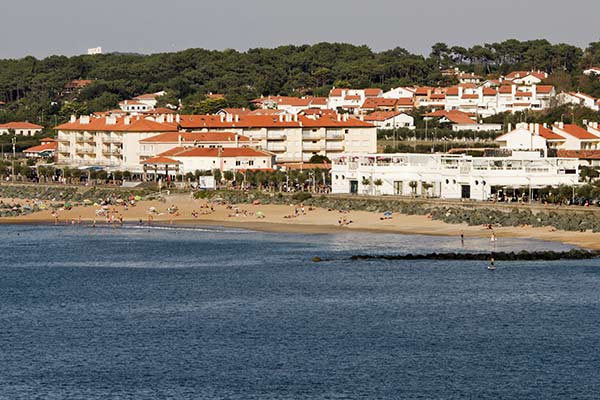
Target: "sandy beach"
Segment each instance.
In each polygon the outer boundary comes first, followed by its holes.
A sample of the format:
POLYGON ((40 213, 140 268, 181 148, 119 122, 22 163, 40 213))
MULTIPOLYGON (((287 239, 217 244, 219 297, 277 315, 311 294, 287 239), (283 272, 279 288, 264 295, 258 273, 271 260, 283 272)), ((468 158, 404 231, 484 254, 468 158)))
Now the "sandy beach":
MULTIPOLYGON (((188 194, 166 195, 166 201, 141 201, 132 206, 119 205, 107 207, 93 206, 76 206, 69 210, 59 210, 54 213, 50 210, 45 210, 28 215, 12 218, 1 218, 0 223, 10 224, 29 223, 74 224, 100 224, 113 223, 117 225, 121 220, 125 223, 135 222, 144 224, 169 225, 215 225, 227 227, 237 227, 251 230, 313 234, 320 233, 335 233, 347 231, 361 231, 452 236, 477 237, 492 237, 492 232, 482 226, 455 225, 433 220, 426 216, 393 214, 390 218, 384 218, 383 214, 364 211, 344 212, 298 205, 268 205, 258 204, 224 205, 210 203, 206 200, 194 199, 188 194)), ((528 226, 494 228, 494 235, 499 239, 504 237, 536 239, 561 242, 588 249, 600 249, 600 234, 588 232, 575 232, 559 231, 550 227, 536 228, 528 226)), ((13 199, 0 199, 5 202, 25 204, 32 201, 13 199)))

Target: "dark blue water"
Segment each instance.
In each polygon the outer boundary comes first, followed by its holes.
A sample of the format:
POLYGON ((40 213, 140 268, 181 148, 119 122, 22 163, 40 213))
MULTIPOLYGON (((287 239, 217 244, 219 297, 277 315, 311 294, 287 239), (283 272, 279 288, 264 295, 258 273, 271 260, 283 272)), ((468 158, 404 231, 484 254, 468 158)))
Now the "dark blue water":
MULTIPOLYGON (((600 261, 497 263, 497 272, 489 273, 481 262, 416 262, 388 261, 311 263, 312 256, 343 258, 351 254, 454 250, 461 245, 456 238, 368 234, 322 235, 289 235, 218 229, 97 229, 77 227, 0 226, 0 399, 283 399, 596 399, 600 398, 600 261)), ((531 241, 500 239, 496 249, 563 249, 567 246, 531 241)), ((488 250, 492 243, 484 239, 466 241, 466 249, 488 250)))

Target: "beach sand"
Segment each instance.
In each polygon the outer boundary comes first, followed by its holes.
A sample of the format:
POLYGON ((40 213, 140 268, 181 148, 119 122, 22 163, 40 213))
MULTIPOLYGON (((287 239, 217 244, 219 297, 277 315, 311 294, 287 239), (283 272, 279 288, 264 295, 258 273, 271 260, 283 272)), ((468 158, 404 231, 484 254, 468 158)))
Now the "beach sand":
MULTIPOLYGON (((482 226, 455 225, 433 220, 426 216, 393 214, 392 219, 381 219, 383 214, 364 211, 354 211, 343 213, 337 210, 304 207, 304 213, 299 205, 260 205, 243 204, 235 206, 213 205, 214 211, 210 211, 211 204, 204 200, 192 199, 189 194, 166 195, 166 202, 156 201, 139 201, 135 207, 111 206, 109 211, 117 222, 121 217, 124 222, 142 222, 147 225, 151 214, 151 223, 158 225, 213 225, 263 231, 316 234, 356 231, 453 236, 459 237, 463 233, 465 238, 474 237, 491 237, 491 231, 482 226), (176 206, 178 210, 176 214, 170 214, 167 209, 172 206, 176 206), (197 218, 192 215, 193 211, 198 213, 197 218), (260 219, 255 213, 265 215, 260 219), (346 223, 340 226, 340 220, 346 223), (148 212, 153 207, 155 212, 148 212)), ((561 242, 588 249, 600 249, 600 233, 559 231, 549 227, 538 228, 523 226, 494 228, 495 236, 500 239, 504 237, 534 239, 561 242)), ((11 218, 0 218, 0 223, 8 224, 31 223, 69 224, 76 223, 91 224, 95 220, 97 224, 105 224, 107 220, 106 216, 96 216, 99 206, 78 206, 68 210, 60 210, 55 217, 49 209, 28 215, 11 218)), ((26 204, 27 200, 7 199, 0 199, 5 202, 26 204)))

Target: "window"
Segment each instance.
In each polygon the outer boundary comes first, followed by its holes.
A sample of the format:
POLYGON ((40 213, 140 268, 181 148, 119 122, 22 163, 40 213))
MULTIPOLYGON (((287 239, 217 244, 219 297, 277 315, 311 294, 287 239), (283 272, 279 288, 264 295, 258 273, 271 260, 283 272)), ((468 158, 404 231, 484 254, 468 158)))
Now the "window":
POLYGON ((349 133, 349 129, 346 129, 345 128, 344 133, 348 134, 346 133, 349 133))
POLYGON ((242 163, 238 160, 236 160, 236 166, 240 166, 241 164, 242 163))
POLYGON ((253 166, 254 165, 254 161, 253 160, 249 160, 251 161, 248 161, 248 165, 253 166))

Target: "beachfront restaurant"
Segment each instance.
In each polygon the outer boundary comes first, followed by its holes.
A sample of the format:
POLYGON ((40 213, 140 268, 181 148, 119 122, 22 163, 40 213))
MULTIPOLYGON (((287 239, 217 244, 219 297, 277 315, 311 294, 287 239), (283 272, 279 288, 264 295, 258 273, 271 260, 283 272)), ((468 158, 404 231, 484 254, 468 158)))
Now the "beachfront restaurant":
POLYGON ((545 157, 540 152, 532 151, 519 152, 515 151, 504 157, 476 157, 460 154, 343 154, 332 159, 332 193, 364 195, 381 195, 451 199, 491 200, 503 193, 528 193, 529 198, 537 190, 548 186, 573 185, 578 184, 579 164, 578 159, 545 157))

